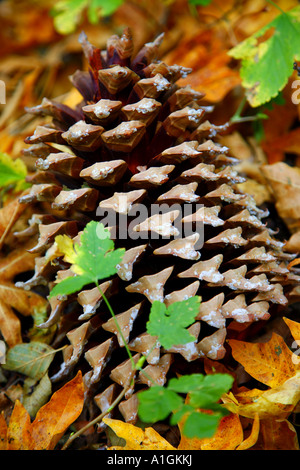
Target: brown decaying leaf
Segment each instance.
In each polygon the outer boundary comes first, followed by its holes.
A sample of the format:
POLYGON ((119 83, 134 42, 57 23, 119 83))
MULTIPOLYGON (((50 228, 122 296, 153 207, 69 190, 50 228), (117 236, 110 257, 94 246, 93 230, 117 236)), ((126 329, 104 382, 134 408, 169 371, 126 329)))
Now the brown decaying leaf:
POLYGON ((292 234, 300 229, 300 169, 296 167, 292 167, 283 162, 279 162, 271 165, 264 165, 261 169, 266 179, 268 184, 271 188, 275 201, 275 205, 279 215, 285 222, 292 234))
POLYGON ((0 332, 10 348, 22 342, 21 325, 20 320, 14 311, 14 309, 24 316, 30 316, 39 311, 41 312, 47 308, 47 301, 39 295, 33 292, 22 289, 16 287, 13 281, 16 275, 34 269, 35 261, 35 256, 27 251, 34 245, 33 241, 29 241, 22 246, 18 247, 7 255, 0 256, 0 332))
POLYGON ((40 409, 37 414, 35 420, 31 422, 29 414, 19 400, 16 401, 8 426, 5 421, 2 413, 0 416, 0 450, 53 450, 67 429, 79 416, 83 408, 84 394, 84 389, 81 372, 78 372, 74 378, 53 394, 49 402, 40 409))

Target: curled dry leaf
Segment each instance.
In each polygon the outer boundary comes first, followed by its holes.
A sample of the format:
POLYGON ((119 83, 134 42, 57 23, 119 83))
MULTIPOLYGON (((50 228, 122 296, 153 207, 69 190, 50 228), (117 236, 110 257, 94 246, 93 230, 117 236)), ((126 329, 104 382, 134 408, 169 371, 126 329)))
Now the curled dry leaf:
POLYGON ((12 347, 22 342, 20 318, 16 315, 15 310, 24 316, 28 316, 32 315, 36 312, 41 312, 47 310, 47 301, 39 295, 33 292, 21 289, 15 286, 14 281, 15 276, 27 271, 34 269, 35 261, 35 256, 27 251, 34 245, 31 241, 13 250, 7 255, 0 256, 0 330, 9 347, 12 347))
POLYGON ((53 450, 62 436, 70 425, 78 418, 82 410, 84 397, 84 390, 81 372, 78 372, 74 378, 60 389, 54 393, 49 402, 40 409, 37 414, 35 420, 31 422, 29 414, 21 403, 17 400, 9 422, 8 427, 5 421, 3 415, 0 415, 0 450, 53 450))
POLYGON ((296 167, 292 167, 283 162, 279 162, 274 164, 262 166, 262 171, 266 179, 268 184, 271 188, 273 196, 275 200, 275 205, 279 215, 285 222, 291 232, 294 233, 299 230, 300 226, 300 169, 296 167))
POLYGON ((116 433, 118 437, 124 438, 126 442, 126 446, 124 447, 119 446, 109 447, 108 450, 177 450, 172 446, 158 433, 153 428, 147 427, 144 431, 140 428, 128 423, 123 422, 118 420, 108 418, 104 418, 103 422, 111 428, 116 433))

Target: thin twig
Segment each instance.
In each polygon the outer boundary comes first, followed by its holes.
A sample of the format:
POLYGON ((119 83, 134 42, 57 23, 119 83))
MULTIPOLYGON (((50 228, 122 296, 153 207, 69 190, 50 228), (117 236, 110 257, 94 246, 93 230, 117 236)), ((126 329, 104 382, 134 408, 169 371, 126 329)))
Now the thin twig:
POLYGON ((69 437, 65 444, 63 446, 61 450, 66 450, 74 440, 86 431, 92 426, 96 424, 102 420, 109 412, 113 410, 116 405, 120 402, 123 397, 132 385, 132 383, 130 383, 126 388, 124 387, 122 391, 107 410, 99 415, 78 431, 69 437))
POLYGON ((107 298, 103 292, 102 291, 99 285, 98 280, 95 281, 97 287, 107 306, 114 320, 117 329, 120 335, 123 342, 124 346, 131 361, 132 368, 133 370, 136 368, 135 365, 131 352, 124 337, 123 333, 116 318, 116 316, 107 298))

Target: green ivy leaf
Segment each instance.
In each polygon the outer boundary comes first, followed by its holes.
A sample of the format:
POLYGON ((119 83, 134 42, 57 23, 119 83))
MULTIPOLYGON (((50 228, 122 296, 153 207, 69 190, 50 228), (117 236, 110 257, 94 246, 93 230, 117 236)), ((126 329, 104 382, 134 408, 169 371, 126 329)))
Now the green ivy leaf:
POLYGON ((24 186, 25 180, 27 174, 27 170, 25 164, 21 159, 17 159, 13 160, 10 156, 4 153, 0 152, 0 188, 4 188, 7 186, 12 184, 17 185, 16 189, 24 186))
POLYGON ((158 301, 154 301, 151 307, 149 318, 146 327, 149 334, 153 336, 157 336, 160 343, 165 349, 170 349, 172 346, 177 345, 184 344, 195 341, 195 337, 188 332, 186 328, 192 324, 199 311, 199 304, 201 299, 199 296, 195 296, 180 302, 175 302, 167 308, 164 304, 158 301))
POLYGON ((300 5, 288 11, 281 14, 267 25, 229 51, 229 55, 242 61, 240 73, 243 85, 247 91, 247 98, 252 107, 256 107, 262 105, 278 95, 278 92, 282 90, 287 83, 290 76, 293 70, 293 63, 295 59, 300 59, 300 5), (263 37, 267 33, 273 34, 265 40, 263 37), (258 38, 262 38, 261 42, 258 38))
POLYGON ((107 278, 117 272, 116 266, 120 263, 126 250, 121 248, 114 250, 114 243, 110 238, 110 233, 102 224, 95 221, 90 221, 86 226, 80 238, 80 244, 73 244, 73 240, 65 235, 56 237, 55 241, 60 251, 65 255, 64 259, 72 264, 71 270, 77 275, 65 279, 59 282, 51 291, 49 298, 59 295, 67 295, 79 291, 86 285, 92 283, 96 284, 98 280, 107 278))

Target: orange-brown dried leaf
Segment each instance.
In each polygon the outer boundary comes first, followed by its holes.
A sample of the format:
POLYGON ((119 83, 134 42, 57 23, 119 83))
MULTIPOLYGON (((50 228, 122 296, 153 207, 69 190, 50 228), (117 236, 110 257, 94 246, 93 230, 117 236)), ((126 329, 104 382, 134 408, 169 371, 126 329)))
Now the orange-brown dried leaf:
POLYGON ((233 340, 227 340, 232 349, 232 354, 236 361, 243 365, 246 371, 253 377, 259 381, 270 387, 276 387, 282 384, 288 379, 294 376, 297 370, 292 361, 292 353, 285 343, 282 337, 275 333, 273 333, 271 339, 265 343, 250 343, 242 341, 233 340))
POLYGON ((299 445, 296 431, 293 425, 287 420, 262 420, 260 423, 260 435, 255 449, 272 450, 299 450, 299 445))
POLYGON ((292 167, 283 162, 279 162, 271 165, 265 165, 262 167, 262 171, 271 190, 275 200, 275 205, 279 215, 284 221, 291 232, 293 233, 299 230, 300 226, 300 169, 296 167, 292 167))
POLYGON ((204 92, 206 100, 212 103, 220 102, 230 91, 241 83, 241 80, 238 71, 233 69, 230 65, 231 60, 227 53, 229 46, 219 35, 215 27, 208 30, 201 31, 195 35, 186 37, 180 41, 180 45, 171 51, 163 60, 168 64, 180 63, 184 67, 192 68, 193 72, 186 78, 179 80, 178 84, 182 86, 190 85, 194 90, 204 92))
POLYGON ((19 400, 16 400, 14 408, 12 414, 10 418, 7 434, 8 446, 7 450, 30 450, 34 449, 34 444, 31 432, 31 424, 30 415, 24 407, 19 400))
POLYGON ((84 396, 84 386, 80 370, 75 377, 52 395, 50 401, 39 410, 32 424, 32 436, 35 443, 35 450, 53 450, 60 439, 67 429, 79 416, 83 408, 84 396))
POLYGON ((7 429, 8 429, 6 421, 3 412, 1 412, 0 415, 0 451, 3 450, 7 450, 7 429))
POLYGON ((16 287, 13 281, 16 276, 24 272, 33 270, 35 265, 35 256, 27 251, 35 244, 32 240, 18 247, 7 255, 0 256, 0 332, 10 348, 22 342, 21 329, 21 323, 19 318, 16 314, 13 309, 25 316, 33 315, 36 312, 46 310, 47 306, 47 300, 32 291, 27 291, 23 289, 16 287))

